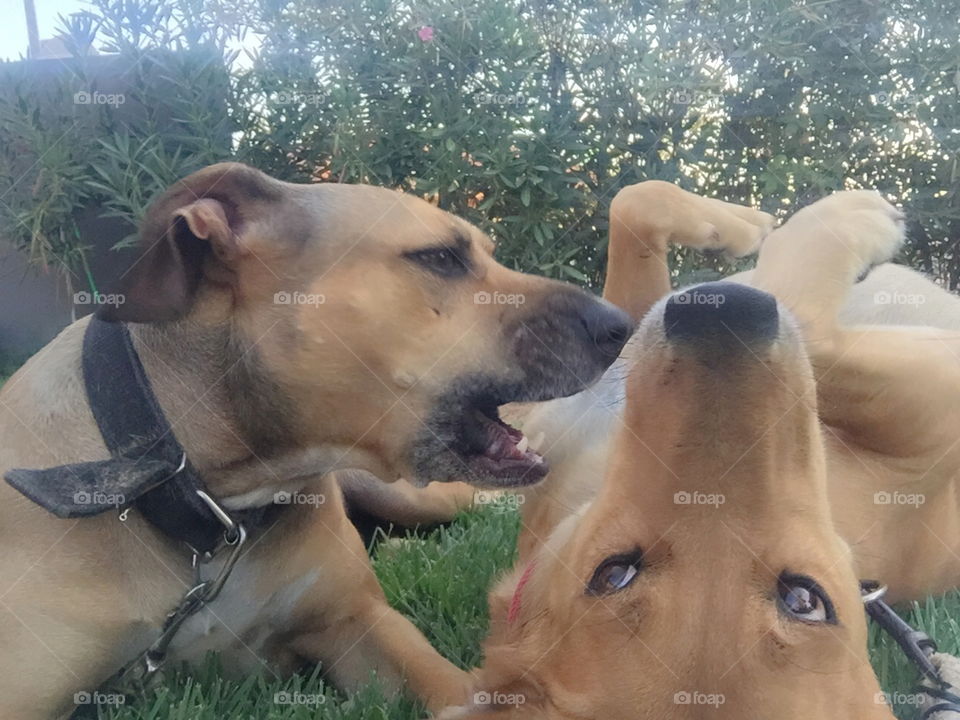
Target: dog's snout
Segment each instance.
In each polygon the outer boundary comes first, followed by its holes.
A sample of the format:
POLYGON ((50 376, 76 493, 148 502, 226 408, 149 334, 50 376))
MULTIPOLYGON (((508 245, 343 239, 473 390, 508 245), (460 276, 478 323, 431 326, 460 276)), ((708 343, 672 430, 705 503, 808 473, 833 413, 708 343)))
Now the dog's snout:
POLYGON ((617 358, 634 330, 633 322, 629 315, 618 308, 608 303, 590 300, 580 316, 589 337, 603 358, 612 360, 617 358))
POLYGON ((739 347, 776 340, 779 329, 779 314, 776 300, 772 295, 750 287, 730 282, 714 282, 702 284, 675 294, 668 299, 664 312, 664 331, 668 339, 674 341, 706 341, 724 346, 739 347))
POLYGON ((634 326, 631 317, 615 306, 584 291, 556 283, 554 289, 534 311, 523 314, 512 333, 517 365, 525 374, 521 396, 527 401, 547 400, 579 392, 596 380, 616 359, 633 332, 634 326))

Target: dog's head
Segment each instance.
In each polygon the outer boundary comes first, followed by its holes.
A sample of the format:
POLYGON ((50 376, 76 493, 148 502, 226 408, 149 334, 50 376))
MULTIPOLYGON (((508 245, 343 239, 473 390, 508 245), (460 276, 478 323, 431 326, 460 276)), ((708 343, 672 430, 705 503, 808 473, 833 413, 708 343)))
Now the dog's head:
POLYGON ((730 283, 713 283, 671 296, 654 307, 635 337, 637 357, 628 377, 625 416, 600 495, 591 505, 562 524, 526 568, 520 568, 491 595, 494 628, 471 706, 450 711, 449 718, 551 720, 732 719, 828 717, 847 720, 891 718, 868 660, 865 616, 849 550, 833 528, 827 500, 824 449, 816 414, 813 375, 792 320, 769 294, 730 283))
POLYGON ((227 328, 237 363, 267 376, 264 386, 281 395, 276 416, 261 419, 275 433, 278 425, 296 445, 343 448, 344 464, 366 467, 388 480, 401 475, 416 481, 463 479, 479 485, 517 485, 539 480, 546 470, 541 457, 527 447, 521 433, 498 420, 497 407, 507 402, 543 400, 576 392, 597 378, 615 358, 633 329, 621 311, 571 286, 509 270, 492 259, 492 242, 474 227, 418 199, 383 188, 330 184, 300 185, 281 182, 240 164, 222 164, 200 171, 173 186, 151 206, 141 229, 142 255, 124 277, 123 302, 100 313, 107 319, 195 328, 227 328))

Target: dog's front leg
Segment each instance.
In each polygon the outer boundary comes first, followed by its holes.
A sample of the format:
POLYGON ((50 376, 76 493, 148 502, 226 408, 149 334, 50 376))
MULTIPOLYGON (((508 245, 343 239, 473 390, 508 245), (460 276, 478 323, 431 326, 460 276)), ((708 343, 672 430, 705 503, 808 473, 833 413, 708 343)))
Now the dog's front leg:
POLYGON ((339 687, 351 691, 370 681, 374 674, 384 690, 390 694, 406 691, 424 702, 432 712, 453 704, 461 704, 466 700, 471 684, 470 675, 442 657, 410 621, 388 605, 383 597, 366 597, 354 612, 320 631, 299 636, 292 642, 292 649, 305 660, 321 663, 325 674, 339 687))
POLYGON ((764 212, 710 198, 701 197, 670 183, 659 181, 646 181, 622 188, 611 203, 607 274, 603 294, 604 298, 624 309, 636 320, 641 319, 655 302, 670 292, 671 286, 668 256, 671 244, 704 250, 723 251, 738 257, 754 252, 773 226, 773 217, 764 212))
POLYGON ((329 680, 342 689, 352 690, 370 681, 373 673, 388 692, 408 691, 433 710, 465 702, 470 684, 470 676, 443 658, 409 620, 390 607, 373 571, 363 542, 344 512, 341 496, 333 476, 327 476, 305 489, 304 497, 322 497, 325 501, 314 506, 291 507, 290 529, 277 539, 270 553, 264 552, 264 561, 282 571, 288 581, 314 573, 316 578, 303 592, 286 625, 284 636, 286 649, 305 662, 320 663, 329 680), (276 557, 283 557, 282 565, 276 565, 276 557))

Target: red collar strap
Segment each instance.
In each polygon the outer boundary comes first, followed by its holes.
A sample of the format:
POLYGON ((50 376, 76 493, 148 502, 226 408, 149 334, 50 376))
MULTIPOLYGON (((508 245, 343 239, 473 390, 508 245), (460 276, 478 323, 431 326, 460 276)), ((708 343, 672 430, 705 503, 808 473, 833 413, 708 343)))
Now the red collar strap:
POLYGON ((516 620, 520 613, 522 605, 522 598, 523 592, 531 577, 536 565, 536 561, 531 561, 524 571, 518 583, 509 608, 507 620, 509 624, 513 624, 516 620))

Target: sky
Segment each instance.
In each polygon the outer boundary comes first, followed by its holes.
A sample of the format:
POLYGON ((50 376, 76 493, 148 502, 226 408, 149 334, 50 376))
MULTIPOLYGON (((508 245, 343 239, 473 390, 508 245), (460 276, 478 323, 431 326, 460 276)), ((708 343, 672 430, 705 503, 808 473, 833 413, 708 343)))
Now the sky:
MULTIPOLYGON (((0 59, 15 60, 26 54, 28 39, 23 4, 23 0, 0 0, 0 59)), ((84 9, 85 3, 81 0, 34 0, 41 39, 52 37, 55 33, 58 26, 58 18, 60 14, 66 15, 84 9)))

